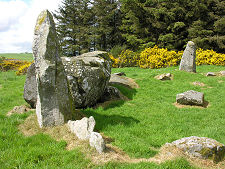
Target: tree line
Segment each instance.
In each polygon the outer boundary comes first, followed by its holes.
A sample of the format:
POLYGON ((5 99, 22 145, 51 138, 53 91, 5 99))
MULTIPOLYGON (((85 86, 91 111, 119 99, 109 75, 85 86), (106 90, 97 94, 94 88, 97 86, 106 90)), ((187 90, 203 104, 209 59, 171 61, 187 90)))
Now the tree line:
POLYGON ((108 51, 116 47, 121 48, 128 48, 137 51, 141 50, 147 47, 152 47, 155 45, 173 50, 183 50, 188 40, 194 41, 199 48, 208 49, 212 49, 218 52, 225 52, 225 0, 136 0, 63 0, 57 11, 54 12, 54 16, 57 21, 56 25, 62 51, 64 55, 73 56, 86 52, 96 50, 103 50, 108 51))

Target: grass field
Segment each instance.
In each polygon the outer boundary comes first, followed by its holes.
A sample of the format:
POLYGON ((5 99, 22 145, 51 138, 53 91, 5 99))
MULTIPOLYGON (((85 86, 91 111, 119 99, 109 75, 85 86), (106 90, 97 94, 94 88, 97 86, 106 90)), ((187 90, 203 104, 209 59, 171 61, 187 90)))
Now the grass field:
POLYGON ((33 57, 32 53, 23 53, 19 54, 15 53, 0 53, 0 56, 2 56, 6 58, 10 58, 11 60, 11 58, 20 60, 33 61, 33 57))
MULTIPOLYGON (((93 116, 96 121, 96 130, 113 139, 112 144, 118 147, 127 153, 131 158, 148 158, 152 157, 158 153, 158 149, 167 142, 171 142, 184 137, 193 136, 207 137, 215 139, 225 145, 225 77, 207 77, 203 75, 208 72, 218 72, 225 69, 225 67, 217 66, 198 66, 196 74, 178 71, 178 67, 173 67, 162 69, 152 69, 129 68, 113 69, 112 72, 118 72, 122 71, 126 73, 128 77, 134 78, 141 88, 135 89, 128 89, 120 86, 119 88, 131 101, 117 101, 104 108, 100 107, 96 109, 90 108, 81 111, 87 116, 93 116), (176 101, 176 94, 183 92, 189 90, 196 90, 205 94, 205 100, 209 102, 209 107, 203 109, 195 107, 179 109, 172 104, 176 101), (156 75, 169 72, 174 75, 174 80, 161 82, 153 78, 156 75), (195 86, 190 83, 196 81, 204 83, 205 87, 195 86)), ((25 120, 30 113, 23 115, 14 115, 10 117, 5 116, 7 112, 17 105, 25 104, 23 97, 23 85, 25 81, 25 76, 16 76, 14 72, 0 72, 0 152, 0 168, 100 168, 164 168, 177 169, 196 168, 183 159, 178 159, 174 161, 169 161, 159 165, 154 163, 138 163, 136 164, 111 162, 103 165, 95 165, 78 149, 70 151, 65 150, 66 145, 65 141, 57 142, 45 134, 40 134, 29 137, 24 137, 18 130, 17 126, 25 120)))

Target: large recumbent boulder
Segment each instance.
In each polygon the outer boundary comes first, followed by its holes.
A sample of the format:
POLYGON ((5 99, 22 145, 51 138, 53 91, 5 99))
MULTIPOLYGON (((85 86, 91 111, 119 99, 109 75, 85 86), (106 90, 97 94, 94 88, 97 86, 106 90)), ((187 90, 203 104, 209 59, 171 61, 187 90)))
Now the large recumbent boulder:
POLYGON ((92 52, 86 53, 82 55, 74 57, 62 57, 63 64, 66 72, 69 85, 72 95, 73 101, 75 104, 77 109, 78 108, 83 108, 92 106, 96 104, 97 102, 102 96, 108 85, 111 73, 111 68, 110 61, 107 60, 108 55, 106 52, 98 51, 94 51, 96 52, 92 52))

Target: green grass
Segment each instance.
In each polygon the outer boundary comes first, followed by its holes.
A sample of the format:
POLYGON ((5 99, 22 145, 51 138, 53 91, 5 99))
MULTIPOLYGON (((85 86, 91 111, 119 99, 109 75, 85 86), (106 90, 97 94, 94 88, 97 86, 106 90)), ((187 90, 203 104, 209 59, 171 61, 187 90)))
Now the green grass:
POLYGON ((0 56, 2 56, 6 58, 10 58, 11 60, 11 58, 20 60, 33 61, 33 57, 32 53, 23 53, 19 54, 15 53, 0 53, 0 56))
MULTIPOLYGON (((140 87, 137 89, 128 89, 120 86, 119 89, 131 100, 126 102, 122 101, 115 102, 104 108, 100 107, 96 109, 89 108, 82 111, 88 116, 94 116, 96 123, 96 130, 102 132, 114 140, 113 145, 117 146, 133 157, 139 158, 142 157, 148 158, 153 156, 158 153, 155 149, 151 149, 151 147, 158 148, 167 142, 171 142, 183 137, 196 136, 210 137, 224 144, 225 142, 225 132, 224 128, 225 124, 225 77, 206 77, 200 73, 215 72, 225 69, 225 67, 215 66, 198 66, 196 74, 178 71, 178 67, 174 67, 162 69, 150 69, 130 68, 112 69, 113 72, 124 71, 128 77, 135 78, 140 87), (206 100, 211 104, 207 109, 194 108, 188 108, 178 109, 173 104, 176 99, 176 94, 192 89, 200 92, 204 92, 206 100), (168 72, 174 74, 174 80, 161 82, 153 78, 157 75, 168 72), (199 81, 206 84, 206 87, 191 86, 190 82, 199 81), (224 83, 217 83, 223 79, 224 83)), ((7 112, 17 105, 25 104, 23 97, 23 85, 25 80, 25 76, 15 76, 15 72, 0 72, 0 168, 88 168, 169 168, 193 168, 186 160, 182 159, 167 162, 160 165, 153 163, 123 164, 110 162, 104 165, 96 166, 78 150, 68 151, 65 150, 66 142, 56 142, 48 136, 41 134, 27 138, 18 132, 17 125, 23 122, 28 115, 14 115, 10 117, 5 116, 7 112)))

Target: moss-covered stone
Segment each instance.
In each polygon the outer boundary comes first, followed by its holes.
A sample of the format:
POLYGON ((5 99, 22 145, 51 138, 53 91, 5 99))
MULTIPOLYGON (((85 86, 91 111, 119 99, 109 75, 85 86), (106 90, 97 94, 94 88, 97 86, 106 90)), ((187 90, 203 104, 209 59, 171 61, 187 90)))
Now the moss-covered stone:
POLYGON ((210 138, 202 137, 191 136, 191 137, 182 138, 182 139, 174 141, 174 142, 166 144, 169 146, 175 146, 183 151, 190 156, 200 158, 213 160, 213 162, 217 163, 223 160, 225 155, 225 146, 221 143, 220 143, 215 140, 210 138))
POLYGON ((95 52, 90 52, 76 57, 70 58, 66 57, 62 57, 62 59, 69 83, 70 84, 70 88, 73 98, 73 100, 77 108, 83 108, 91 106, 96 104, 97 102, 102 96, 105 90, 110 78, 111 73, 111 69, 110 62, 104 59, 101 54, 108 54, 105 52, 97 51, 95 52))

